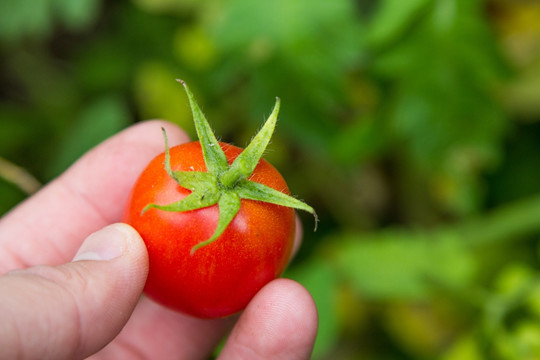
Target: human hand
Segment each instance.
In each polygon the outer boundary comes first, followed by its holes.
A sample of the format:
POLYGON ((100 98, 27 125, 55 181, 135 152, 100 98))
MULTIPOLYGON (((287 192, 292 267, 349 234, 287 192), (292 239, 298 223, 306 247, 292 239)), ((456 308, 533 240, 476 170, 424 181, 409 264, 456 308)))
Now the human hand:
POLYGON ((0 275, 0 326, 0 359, 73 359, 90 357, 94 359, 199 359, 207 357, 223 336, 233 327, 221 354, 222 359, 263 358, 302 359, 310 357, 317 329, 317 312, 311 296, 299 283, 285 279, 273 280, 257 294, 242 314, 224 319, 200 320, 164 308, 145 297, 140 297, 148 271, 148 258, 143 241, 134 229, 124 224, 113 224, 120 220, 127 195, 140 172, 153 157, 164 150, 160 128, 165 126, 171 144, 188 141, 187 135, 172 124, 160 121, 150 121, 133 126, 103 143, 88 153, 57 179, 0 219, 0 275))

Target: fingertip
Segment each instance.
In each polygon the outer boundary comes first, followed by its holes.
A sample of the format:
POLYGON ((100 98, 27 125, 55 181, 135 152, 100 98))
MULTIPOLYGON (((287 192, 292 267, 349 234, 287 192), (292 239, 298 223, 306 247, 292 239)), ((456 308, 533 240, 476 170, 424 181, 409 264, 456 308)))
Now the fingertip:
POLYGON ((0 358, 81 358, 100 350, 117 335, 129 319, 142 293, 148 270, 148 259, 143 241, 135 230, 128 225, 119 223, 107 226, 93 233, 85 239, 73 261, 56 267, 42 265, 12 272, 5 276, 0 277, 0 292, 11 295, 6 297, 0 297, 0 317, 4 320, 0 326, 0 358))
POLYGON ((309 292, 301 285, 293 280, 285 279, 277 279, 266 286, 257 294, 241 316, 237 325, 233 330, 222 353, 222 358, 226 359, 243 358, 309 358, 313 348, 318 326, 318 316, 316 306, 309 292))
POLYGON ((162 129, 164 129, 171 144, 178 144, 190 141, 190 137, 184 130, 174 123, 160 119, 150 119, 138 123, 129 128, 128 131, 132 130, 138 134, 143 134, 154 141, 156 141, 163 149, 163 142, 162 129))
POLYGON ((290 262, 295 257, 301 245, 303 236, 303 226, 301 221, 298 215, 296 213, 295 216, 295 237, 292 252, 291 250, 291 255, 290 262))
POLYGON ((305 345, 312 345, 318 328, 318 312, 313 298, 306 288, 299 283, 293 280, 284 278, 280 278, 271 282, 260 291, 252 303, 253 308, 248 307, 248 310, 254 314, 261 315, 261 319, 267 323, 268 330, 275 331, 273 335, 279 336, 280 334, 284 337, 280 340, 287 340, 299 346, 303 341, 305 345), (297 338, 291 337, 298 334, 297 338))
POLYGON ((148 255, 146 246, 142 238, 138 232, 134 228, 128 224, 124 223, 116 223, 108 226, 108 227, 113 228, 124 235, 126 243, 126 249, 125 253, 129 256, 134 256, 137 258, 142 258, 141 260, 147 264, 148 264, 148 255))

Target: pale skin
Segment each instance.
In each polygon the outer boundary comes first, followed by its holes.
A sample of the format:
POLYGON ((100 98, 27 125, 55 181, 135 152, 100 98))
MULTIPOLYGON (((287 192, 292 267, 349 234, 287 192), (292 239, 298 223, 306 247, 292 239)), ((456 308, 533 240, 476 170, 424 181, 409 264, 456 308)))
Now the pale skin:
MULTIPOLYGON (((317 311, 311 295, 298 283, 285 279, 274 280, 261 290, 241 314, 226 319, 204 320, 192 318, 164 308, 141 295, 148 270, 148 259, 144 243, 135 230, 127 225, 119 223, 127 196, 138 175, 152 158, 163 151, 162 126, 167 132, 171 145, 189 141, 185 133, 177 127, 165 121, 147 121, 129 128, 91 150, 62 175, 0 219, 0 320, 0 358, 39 359, 205 359, 227 332, 231 331, 219 358, 224 359, 308 359, 312 351, 317 329, 317 311)), ((296 248, 301 238, 299 229, 296 239, 296 248)))

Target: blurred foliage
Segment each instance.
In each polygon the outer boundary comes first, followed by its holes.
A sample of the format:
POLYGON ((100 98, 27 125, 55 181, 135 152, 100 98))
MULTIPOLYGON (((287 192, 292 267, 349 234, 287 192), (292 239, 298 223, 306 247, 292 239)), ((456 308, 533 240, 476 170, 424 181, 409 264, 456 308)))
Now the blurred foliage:
POLYGON ((175 78, 186 79, 222 139, 243 146, 271 109, 275 96, 282 98, 281 121, 267 157, 284 174, 293 192, 316 207, 321 219, 319 230, 312 234, 310 218, 305 218, 304 246, 285 275, 304 283, 317 302, 321 323, 313 359, 536 359, 540 357, 540 283, 539 279, 540 183, 540 4, 534 1, 490 0, 281 0, 258 2, 247 0, 126 0, 110 2, 95 0, 3 0, 0 5, 0 213, 5 213, 36 189, 36 184, 49 182, 88 149, 132 123, 151 118, 167 118, 195 135, 185 96, 175 78))

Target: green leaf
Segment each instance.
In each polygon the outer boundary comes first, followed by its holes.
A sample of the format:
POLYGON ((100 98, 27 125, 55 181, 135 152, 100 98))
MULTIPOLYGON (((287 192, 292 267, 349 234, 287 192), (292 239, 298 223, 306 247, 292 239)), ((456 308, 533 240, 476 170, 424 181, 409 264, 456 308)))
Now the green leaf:
POLYGON ((218 192, 218 187, 217 180, 215 176, 206 172, 186 171, 174 171, 173 174, 173 178, 183 187, 194 192, 205 193, 214 193, 218 192))
POLYGON ((240 105, 248 119, 255 119, 269 106, 264 99, 278 95, 288 106, 281 111, 282 131, 289 133, 296 143, 308 145, 317 152, 327 145, 329 135, 335 132, 340 120, 338 115, 347 107, 347 94, 346 83, 351 79, 349 70, 356 67, 364 51, 363 46, 364 39, 362 26, 355 2, 348 0, 318 1, 306 0, 285 0, 254 2, 250 0, 232 0, 225 3, 212 2, 217 8, 206 12, 204 20, 208 32, 222 57, 220 66, 217 70, 220 81, 215 81, 215 73, 211 73, 212 89, 226 95, 233 87, 234 79, 246 79, 239 91, 250 101, 240 105))
POLYGON ((223 191, 218 203, 219 209, 219 218, 217 226, 215 231, 211 238, 196 245, 192 248, 191 253, 193 254, 197 250, 211 243, 219 238, 227 228, 230 223, 234 218, 238 212, 240 208, 241 203, 240 198, 234 191, 223 191))
POLYGON ((249 144, 235 160, 227 171, 220 176, 220 181, 227 187, 231 187, 238 181, 249 177, 253 172, 264 152, 271 138, 274 131, 280 106, 280 102, 279 98, 276 98, 276 103, 270 116, 262 128, 249 144))
POLYGON ((204 194, 193 192, 181 200, 168 204, 163 205, 157 204, 148 204, 141 212, 144 213, 150 209, 153 208, 164 211, 173 212, 181 212, 190 211, 207 207, 211 206, 217 203, 219 199, 219 194, 212 193, 204 194))
POLYGON ((168 144, 168 140, 165 129, 162 129, 165 145, 165 160, 164 164, 167 174, 176 181, 181 186, 193 192, 183 199, 167 205, 149 204, 143 209, 143 213, 149 209, 154 208, 165 211, 177 212, 190 211, 210 206, 216 204, 220 198, 221 194, 218 187, 217 178, 214 174, 206 172, 188 171, 172 171, 170 161, 170 149, 168 144))
POLYGON ((99 10, 101 6, 101 0, 79 0, 75 1, 69 0, 50 0, 53 9, 63 21, 67 27, 73 30, 78 30, 83 29, 90 25, 95 19, 99 13, 99 10))
POLYGON ((243 181, 234 189, 241 198, 246 199, 265 202, 297 209, 306 211, 312 214, 315 219, 315 231, 317 227, 318 218, 313 208, 305 203, 291 196, 259 183, 250 181, 243 181))
POLYGON ((38 1, 32 0, 4 0, 0 2, 0 40, 7 41, 15 41, 25 36, 46 37, 50 35, 52 28, 52 18, 49 6, 49 1, 42 0, 38 1))
POLYGON ((426 8, 434 0, 410 0, 406 1, 398 0, 384 0, 377 3, 379 7, 375 13, 375 15, 371 22, 367 35, 368 41, 371 45, 379 47, 387 45, 405 32, 406 28, 419 16, 422 10, 426 8))
POLYGON ((181 80, 178 80, 184 87, 188 97, 192 111, 197 133, 202 149, 204 158, 208 172, 215 174, 220 174, 226 171, 229 167, 225 154, 221 148, 209 124, 194 98, 194 97, 186 83, 181 80))
POLYGON ((65 24, 69 28, 79 30, 88 27, 97 17, 101 4, 101 0, 79 0, 75 1, 67 0, 4 0, 0 2, 0 40, 8 40, 13 41, 28 36, 39 38, 45 38, 52 34, 53 26, 58 19, 65 24))
POLYGON ((66 135, 58 145, 57 155, 52 164, 50 170, 50 176, 53 177, 59 174, 72 164, 75 160, 93 147, 126 127, 130 122, 130 116, 126 104, 122 98, 113 95, 111 96, 104 96, 91 102, 84 108, 80 112, 73 125, 68 131, 66 135))
POLYGON ((475 270, 472 255, 465 245, 454 235, 389 231, 369 238, 359 235, 353 235, 343 236, 343 241, 337 238, 332 240, 336 244, 335 263, 341 273, 367 298, 380 300, 385 299, 422 299, 429 295, 431 291, 440 287, 447 289, 462 288, 471 283, 475 270))
MULTIPOLYGON (((189 100, 185 95, 185 90, 172 80, 175 76, 175 71, 164 64, 159 62, 146 61, 139 65, 136 72, 134 82, 134 93, 136 101, 137 109, 143 119, 167 119, 178 125, 187 132, 190 137, 196 137, 196 130, 194 126, 192 114, 190 107, 189 100)), ((85 69, 84 74, 90 73, 92 77, 89 81, 102 76, 103 72, 110 78, 115 76, 119 71, 114 68, 110 69, 110 64, 119 62, 118 60, 110 59, 111 53, 108 49, 98 49, 96 52, 97 59, 93 60, 92 64, 97 63, 99 67, 93 67, 92 70, 85 69)))
POLYGON ((211 193, 216 193, 220 190, 218 188, 217 177, 213 174, 208 172, 186 171, 174 171, 171 169, 170 158, 170 149, 168 143, 168 138, 165 130, 163 127, 162 129, 165 145, 165 170, 169 176, 177 181, 179 185, 187 189, 200 194, 211 193))
POLYGON ((373 70, 392 84, 384 107, 388 112, 385 116, 388 120, 389 128, 387 132, 394 137, 393 141, 401 147, 402 159, 409 159, 420 171, 434 189, 433 194, 438 205, 450 214, 462 216, 476 212, 483 201, 481 173, 495 165, 499 159, 504 132, 509 123, 497 93, 506 73, 502 56, 497 49, 494 36, 486 19, 483 2, 478 0, 435 1, 419 13, 408 31, 401 33, 398 41, 382 50, 374 60, 373 70))

